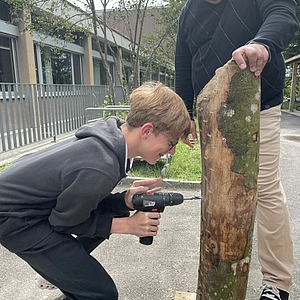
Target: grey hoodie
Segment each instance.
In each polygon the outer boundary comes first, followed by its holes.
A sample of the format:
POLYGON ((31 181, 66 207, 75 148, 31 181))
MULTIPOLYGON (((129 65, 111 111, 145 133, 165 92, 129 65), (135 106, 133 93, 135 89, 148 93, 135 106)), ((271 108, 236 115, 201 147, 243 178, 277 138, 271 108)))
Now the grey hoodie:
POLYGON ((120 129, 121 121, 113 117, 109 117, 81 127, 76 133, 74 138, 60 143, 41 151, 24 156, 18 160, 0 174, 0 243, 13 252, 19 252, 34 246, 54 230, 63 233, 92 237, 98 236, 108 238, 110 233, 112 218, 118 215, 124 215, 129 210, 124 201, 124 193, 110 194, 119 181, 126 176, 126 146, 124 137, 120 129))

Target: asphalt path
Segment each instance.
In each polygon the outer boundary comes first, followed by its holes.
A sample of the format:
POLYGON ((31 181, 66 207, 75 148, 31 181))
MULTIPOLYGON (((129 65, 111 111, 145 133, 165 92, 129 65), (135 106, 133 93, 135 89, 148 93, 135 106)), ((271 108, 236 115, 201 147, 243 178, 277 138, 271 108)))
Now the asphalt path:
MULTIPOLYGON (((184 204, 166 208, 162 215, 159 233, 151 246, 140 245, 137 237, 129 236, 115 235, 96 249, 92 254, 103 265, 114 280, 119 290, 120 300, 173 300, 176 291, 189 292, 196 292, 199 261, 200 201, 186 201, 184 204)), ((299 188, 300 176, 300 117, 283 112, 282 117, 281 142, 281 153, 280 164, 283 184, 287 195, 290 212, 292 232, 294 240, 295 265, 294 280, 290 300, 300 300, 300 216, 299 188)), ((39 290, 34 284, 35 273, 29 266, 16 256, 0 246, 0 300, 58 300, 63 298, 59 290, 51 291, 39 290)), ((260 267, 257 259, 256 234, 253 241, 253 251, 247 293, 247 300, 257 300, 261 283, 260 267)), ((179 186, 171 182, 164 187, 164 191, 176 191, 188 196, 199 195, 199 185, 179 186)), ((127 188, 127 183, 123 183, 116 190, 123 190, 127 188)))
POLYGON ((299 130, 300 126, 300 120, 299 115, 300 117, 300 112, 291 114, 283 111, 282 114, 281 125, 282 133, 283 135, 287 133, 284 131, 292 131, 296 132, 299 130))

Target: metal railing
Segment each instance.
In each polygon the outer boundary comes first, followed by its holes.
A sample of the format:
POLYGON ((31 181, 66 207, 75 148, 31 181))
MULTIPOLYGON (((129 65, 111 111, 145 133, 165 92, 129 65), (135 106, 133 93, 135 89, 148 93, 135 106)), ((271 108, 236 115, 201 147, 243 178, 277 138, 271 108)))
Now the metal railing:
POLYGON ((290 100, 289 107, 289 111, 293 112, 295 107, 294 104, 295 104, 296 94, 297 76, 297 69, 300 62, 300 55, 296 55, 296 56, 290 58, 286 60, 285 61, 286 66, 291 66, 292 68, 292 70, 291 77, 292 75, 291 82, 290 100))
MULTIPOLYGON (((107 86, 58 85, 20 84, 0 84, 0 154, 12 150, 50 138, 56 141, 57 136, 63 134, 74 131, 82 125, 86 123, 84 112, 87 107, 98 107, 103 105, 107 91, 107 86)), ((123 102, 121 87, 116 87, 117 101, 123 102)))
POLYGON ((85 115, 85 119, 87 123, 97 120, 97 119, 105 117, 112 114, 115 115, 121 119, 126 119, 127 114, 130 109, 130 105, 106 105, 108 106, 98 108, 92 107, 90 107, 86 108, 84 113, 85 115))

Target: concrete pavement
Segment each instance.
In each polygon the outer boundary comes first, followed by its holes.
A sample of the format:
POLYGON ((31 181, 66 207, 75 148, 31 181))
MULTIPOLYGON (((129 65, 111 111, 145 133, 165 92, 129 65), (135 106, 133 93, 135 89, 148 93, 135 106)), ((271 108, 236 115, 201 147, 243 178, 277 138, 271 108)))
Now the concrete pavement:
MULTIPOLYGON (((162 216, 159 234, 150 247, 139 244, 137 237, 117 235, 112 237, 93 252, 94 257, 100 261, 115 281, 118 288, 121 300, 170 300, 174 298, 176 292, 195 292, 197 285, 197 275, 199 260, 200 201, 186 201, 184 204, 166 208, 162 216)), ((281 136, 281 169, 283 184, 287 194, 291 217, 292 234, 294 238, 295 258, 295 265, 294 283, 291 293, 290 300, 300 300, 300 240, 299 236, 300 228, 300 204, 299 200, 300 192, 299 186, 300 178, 300 118, 289 114, 283 113, 281 136)), ((59 291, 46 291, 37 289, 34 284, 35 272, 20 259, 0 246, 0 300, 59 300, 63 299, 59 291)), ((261 282, 260 266, 257 259, 256 238, 254 238, 253 252, 247 294, 247 299, 252 300, 258 299, 261 282)), ((172 182, 164 187, 164 191, 176 191, 188 196, 199 195, 200 191, 199 184, 193 183, 188 185, 172 182)), ((128 182, 124 181, 116 190, 122 190, 127 188, 128 182)))

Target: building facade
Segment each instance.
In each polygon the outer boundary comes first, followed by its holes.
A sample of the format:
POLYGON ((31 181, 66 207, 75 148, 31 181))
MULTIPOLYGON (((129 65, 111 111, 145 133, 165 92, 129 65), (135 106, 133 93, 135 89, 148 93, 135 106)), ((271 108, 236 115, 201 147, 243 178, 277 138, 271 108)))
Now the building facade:
MULTIPOLYGON (((20 22, 16 25, 12 24, 9 5, 4 1, 0 1, 0 83, 19 83, 42 84, 94 85, 106 85, 106 77, 102 59, 96 45, 91 36, 85 36, 81 34, 80 38, 71 43, 40 33, 31 33, 24 30, 25 26, 25 22, 20 22)), ((123 85, 119 78, 126 78, 128 83, 132 68, 130 57, 130 40, 124 35, 116 31, 111 30, 106 35, 118 61, 108 52, 107 60, 113 79, 114 85, 123 85), (117 77, 117 72, 122 74, 117 77)), ((168 85, 172 85, 170 80, 166 81, 164 74, 154 74, 153 79, 162 81, 168 85)), ((71 13, 74 8, 74 14, 78 12, 73 5, 69 4, 71 13)), ((104 39, 103 33, 99 29, 99 35, 100 41, 104 39)), ((25 12, 23 12, 23 20, 29 19, 25 12)))

